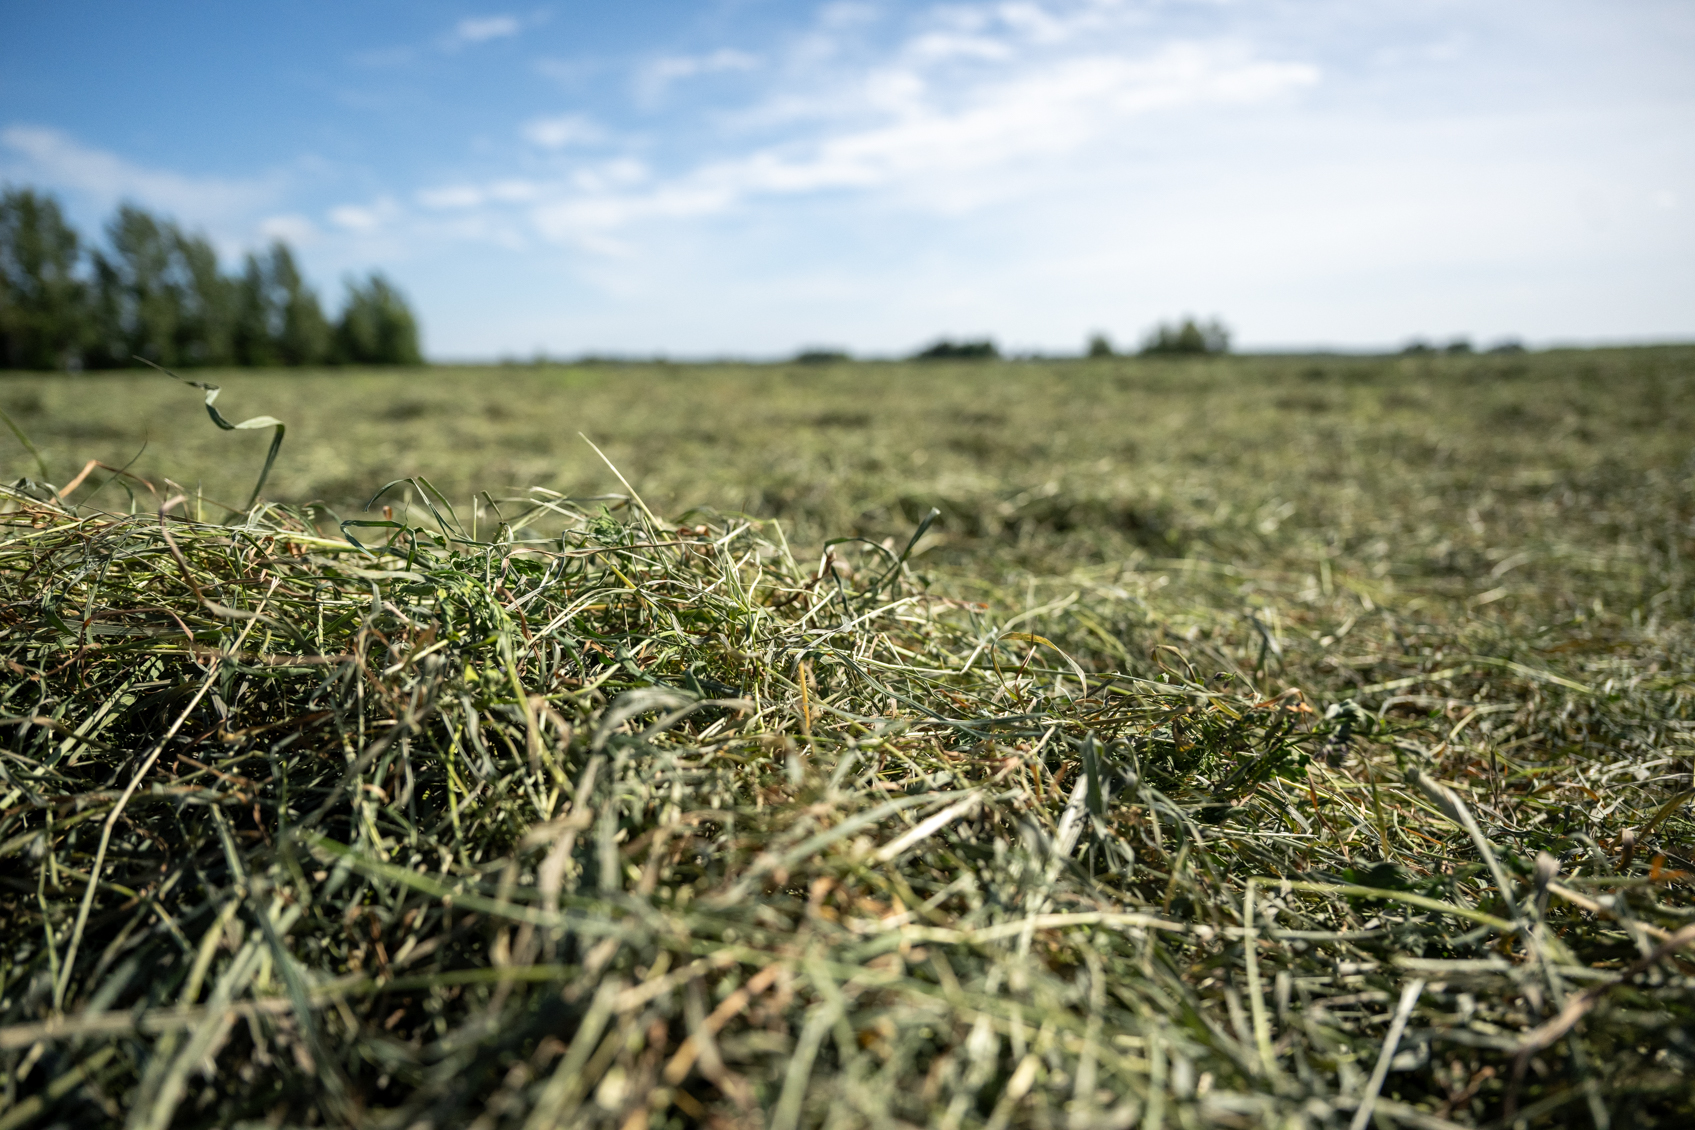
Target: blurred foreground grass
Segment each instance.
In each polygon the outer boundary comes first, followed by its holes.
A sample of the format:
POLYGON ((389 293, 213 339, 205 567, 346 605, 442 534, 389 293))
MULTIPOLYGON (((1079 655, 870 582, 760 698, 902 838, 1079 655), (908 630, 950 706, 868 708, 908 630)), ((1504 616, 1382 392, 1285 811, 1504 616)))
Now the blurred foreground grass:
MULTIPOLYGON (((231 418, 270 413, 290 426, 267 496, 290 504, 217 525, 249 491, 269 435, 215 432, 192 392, 161 377, 7 378, 0 399, 63 483, 89 458, 123 465, 186 493, 163 525, 146 490, 130 503, 97 473, 63 503, 27 484, 12 493, 0 558, 5 733, 0 824, 0 1050, 6 1070, 2 1130, 30 1124, 463 1126, 866 1125, 1690 1125, 1695 1042, 1689 793, 1695 753, 1695 350, 1670 348, 1465 358, 1236 358, 1183 362, 519 369, 229 376, 220 406, 231 418), (416 472, 458 506, 432 514, 415 483, 389 494, 398 527, 357 527, 362 554, 336 528, 382 483, 416 472), (599 442, 657 515, 560 500, 624 490, 576 432, 599 442)), ((5 446, 8 477, 37 475, 20 448, 5 446)))

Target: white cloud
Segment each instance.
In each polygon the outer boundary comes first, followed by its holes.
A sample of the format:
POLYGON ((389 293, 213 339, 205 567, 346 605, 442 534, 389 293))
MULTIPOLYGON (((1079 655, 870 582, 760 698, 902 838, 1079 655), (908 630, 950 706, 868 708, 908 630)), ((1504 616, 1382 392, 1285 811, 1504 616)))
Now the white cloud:
POLYGON ((84 196, 97 207, 108 208, 121 201, 130 200, 197 224, 228 225, 281 198, 285 185, 282 175, 247 178, 200 177, 138 165, 105 150, 85 146, 66 134, 49 128, 21 125, 0 130, 0 143, 18 157, 5 172, 84 196))
POLYGON ((331 208, 328 213, 331 222, 348 231, 360 234, 367 234, 392 225, 401 215, 401 208, 391 199, 384 197, 368 205, 342 205, 331 208))
POLYGON ((463 18, 448 31, 423 44, 405 44, 361 50, 351 56, 358 65, 374 68, 390 68, 414 64, 420 61, 421 54, 432 52, 452 54, 468 47, 518 35, 527 26, 545 22, 545 13, 534 15, 527 20, 507 14, 463 18))
POLYGON ((955 58, 973 58, 981 60, 997 61, 1009 58, 1013 49, 1003 41, 987 36, 941 32, 920 35, 907 46, 908 53, 917 58, 939 61, 955 58))
POLYGON ((603 140, 606 135, 604 130, 592 120, 581 114, 565 114, 534 119, 524 125, 522 132, 525 138, 541 148, 558 149, 577 144, 591 144, 603 140))
POLYGON ((456 185, 420 190, 415 196, 420 204, 427 208, 438 210, 455 210, 473 208, 482 205, 488 198, 487 193, 479 187, 466 185, 456 185))
POLYGON ((818 21, 821 27, 835 29, 858 26, 874 23, 882 13, 874 4, 858 2, 854 0, 841 0, 823 5, 818 14, 818 21))
POLYGON ((316 224, 306 216, 292 213, 267 216, 259 222, 258 231, 264 240, 279 240, 298 246, 310 245, 318 241, 322 235, 316 224))
POLYGON ((636 77, 637 94, 644 102, 654 102, 662 97, 673 82, 705 74, 752 71, 759 66, 759 60, 750 54, 732 49, 721 49, 710 54, 699 56, 673 56, 656 59, 640 68, 636 77))
POLYGON ((521 29, 522 25, 520 20, 510 15, 485 16, 462 19, 454 29, 450 40, 458 44, 476 44, 500 38, 515 36, 521 29))
POLYGON ((451 185, 421 190, 416 195, 417 202, 428 209, 443 211, 474 209, 487 204, 518 204, 531 202, 544 195, 544 187, 531 181, 516 179, 506 179, 483 185, 451 185))

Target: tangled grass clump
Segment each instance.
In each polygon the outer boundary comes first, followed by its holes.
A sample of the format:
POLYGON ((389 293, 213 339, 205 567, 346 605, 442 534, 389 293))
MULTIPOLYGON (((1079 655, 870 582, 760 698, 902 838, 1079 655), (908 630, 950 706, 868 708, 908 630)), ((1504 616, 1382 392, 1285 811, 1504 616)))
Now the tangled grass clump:
POLYGON ((480 537, 420 481, 409 486, 430 517, 347 525, 359 542, 321 530, 311 514, 262 505, 230 525, 86 511, 14 489, 0 521, 0 1049, 6 1130, 32 1125, 482 1127, 618 1126, 1303 1126, 1543 1124, 1628 1101, 1637 1125, 1676 1127, 1695 1117, 1695 981, 1677 953, 1695 937, 1688 873, 1670 829, 1690 827, 1679 797, 1650 794, 1586 822, 1570 801, 1605 781, 1604 767, 1574 753, 1558 775, 1487 768, 1461 735, 1470 719, 1507 711, 1547 750, 1570 750, 1623 716, 1606 702, 1688 719, 1687 670, 1591 686, 1609 654, 1430 656, 1404 624, 1383 627, 1374 684, 1339 702, 1269 683, 1280 638, 1257 618, 1239 638, 1158 631, 1114 581, 1026 611, 938 595, 915 583, 897 544, 845 541, 798 562, 775 525, 703 514, 663 523, 636 500, 617 517, 544 492, 480 537), (1366 692, 1433 687, 1469 714, 1364 709, 1366 692))

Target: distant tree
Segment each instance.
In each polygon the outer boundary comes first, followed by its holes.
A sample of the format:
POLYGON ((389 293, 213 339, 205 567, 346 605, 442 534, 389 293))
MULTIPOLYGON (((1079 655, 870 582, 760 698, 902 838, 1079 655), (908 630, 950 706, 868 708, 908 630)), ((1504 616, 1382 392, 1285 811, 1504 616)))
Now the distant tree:
POLYGON ((422 363, 416 321, 403 296, 379 273, 372 273, 364 285, 349 279, 347 300, 336 330, 337 351, 343 360, 358 364, 418 365, 422 363))
POLYGON ((1443 351, 1451 355, 1461 355, 1470 354, 1475 351, 1469 339, 1462 337, 1452 339, 1443 351))
POLYGON ((1144 339, 1141 352, 1150 355, 1191 355, 1220 354, 1228 352, 1230 335, 1228 329, 1217 319, 1201 324, 1192 317, 1186 317, 1179 323, 1162 323, 1144 339))
POLYGON ((179 363, 192 366, 229 365, 235 360, 234 340, 238 295, 238 284, 221 273, 216 251, 203 235, 188 235, 170 225, 172 261, 169 270, 180 304, 177 323, 176 354, 179 363))
POLYGON ((0 195, 0 366, 33 369, 63 368, 80 362, 80 350, 86 329, 85 286, 75 275, 80 257, 79 236, 65 221, 56 199, 26 188, 7 188, 0 195))
POLYGON ((315 365, 345 359, 366 364, 421 364, 417 322, 401 293, 379 273, 362 282, 350 281, 346 307, 333 327, 287 245, 279 241, 263 252, 247 255, 240 277, 225 276, 210 240, 132 204, 122 204, 105 228, 106 246, 90 254, 82 271, 81 241, 51 197, 27 188, 0 189, 0 367, 123 367, 139 356, 165 366, 246 365, 315 365))
POLYGON ((1110 340, 1104 333, 1094 333, 1088 340, 1086 356, 1090 358, 1109 358, 1116 355, 1110 340))
POLYGON ((217 253, 205 235, 186 233, 172 221, 161 219, 134 205, 125 204, 107 227, 109 250, 94 253, 91 363, 100 367, 125 366, 137 355, 166 366, 221 365, 235 360, 236 286, 220 272, 217 253))
POLYGON ((281 318, 270 274, 268 257, 249 252, 245 257, 242 276, 236 283, 235 316, 233 330, 233 348, 237 363, 246 366, 271 366, 279 363, 278 342, 281 318))
POLYGON ((818 347, 805 349, 797 353, 794 359, 799 364, 826 364, 846 362, 852 359, 848 351, 826 347, 818 347))
MULTIPOLYGON (((284 363, 295 366, 322 364, 332 359, 335 346, 333 330, 323 312, 316 294, 304 281, 287 246, 279 241, 273 245, 271 256, 273 277, 281 298, 282 321, 278 344, 278 350, 284 363)), ((416 353, 416 329, 407 311, 413 352, 416 353)))
POLYGON ((96 364, 114 366, 127 365, 132 354, 166 366, 179 365, 178 346, 185 305, 180 280, 174 277, 174 257, 179 234, 173 226, 134 206, 125 204, 106 228, 111 252, 95 252, 97 340, 93 353, 96 364))
POLYGON ((1402 355, 1413 356, 1428 355, 1436 351, 1426 340, 1415 338, 1407 343, 1401 350, 1402 355))
POLYGON ((107 368, 120 367, 130 363, 121 327, 124 317, 122 288, 116 267, 106 256, 96 253, 91 262, 92 277, 88 289, 85 343, 83 360, 85 368, 107 368))
POLYGON ((942 339, 913 356, 915 360, 950 360, 997 359, 1001 355, 992 340, 984 339, 973 341, 956 342, 946 339, 942 339))
POLYGON ((234 346, 237 359, 244 365, 318 365, 334 360, 334 333, 313 290, 304 281, 289 246, 277 240, 267 252, 246 256, 242 278, 235 284, 234 346))

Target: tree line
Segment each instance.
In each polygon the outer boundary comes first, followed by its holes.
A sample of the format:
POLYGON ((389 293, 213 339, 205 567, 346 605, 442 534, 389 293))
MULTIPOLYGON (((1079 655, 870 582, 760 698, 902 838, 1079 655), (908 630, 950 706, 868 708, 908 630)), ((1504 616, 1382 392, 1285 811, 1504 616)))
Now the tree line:
POLYGON ((6 187, 0 194, 0 367, 39 370, 125 367, 138 356, 167 367, 422 363, 416 319, 401 293, 380 273, 349 281, 340 314, 332 321, 301 274, 292 251, 281 239, 262 252, 246 254, 240 273, 225 274, 207 237, 127 203, 105 225, 105 246, 91 245, 68 224, 56 198, 25 187, 6 187))
MULTIPOLYGON (((1200 323, 1190 315, 1176 322, 1162 322, 1144 337, 1139 352, 1143 356, 1224 354, 1230 352, 1230 330, 1218 319, 1200 323)), ((911 356, 916 361, 954 360, 995 360, 1002 356, 993 339, 959 341, 943 338, 911 356)), ((1090 335, 1083 355, 1093 359, 1123 356, 1103 332, 1090 335)), ((817 349, 800 353, 795 360, 820 362, 849 359, 846 353, 817 349)))

